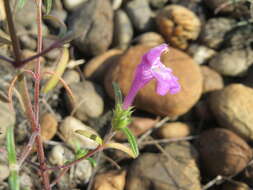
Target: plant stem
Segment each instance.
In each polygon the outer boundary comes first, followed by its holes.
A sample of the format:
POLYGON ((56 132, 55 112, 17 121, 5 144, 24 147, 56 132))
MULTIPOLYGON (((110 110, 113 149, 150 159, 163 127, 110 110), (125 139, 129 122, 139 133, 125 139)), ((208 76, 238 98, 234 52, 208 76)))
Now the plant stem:
POLYGON ((21 55, 20 46, 18 38, 16 34, 16 32, 14 24, 11 10, 9 0, 4 0, 4 5, 7 19, 9 31, 12 43, 14 53, 16 62, 14 65, 14 67, 16 63, 17 65, 21 60, 21 55))
MULTIPOLYGON (((50 184, 49 177, 47 169, 45 156, 44 152, 43 143, 40 133, 39 112, 40 105, 39 102, 40 87, 41 75, 41 60, 38 56, 37 61, 35 67, 35 72, 34 70, 35 76, 34 97, 34 110, 36 125, 36 131, 38 131, 38 136, 36 137, 37 151, 38 158, 40 165, 40 170, 42 178, 43 184, 45 190, 49 190, 51 189, 50 184)), ((37 32, 38 30, 37 39, 37 53, 41 53, 42 49, 42 0, 38 0, 36 1, 37 5, 37 32)))
POLYGON ((103 145, 99 145, 96 149, 92 150, 89 152, 84 156, 78 159, 68 163, 66 165, 53 167, 51 168, 47 168, 47 170, 51 170, 64 169, 68 168, 83 160, 84 160, 92 156, 98 152, 102 150, 103 150, 104 146, 103 145))

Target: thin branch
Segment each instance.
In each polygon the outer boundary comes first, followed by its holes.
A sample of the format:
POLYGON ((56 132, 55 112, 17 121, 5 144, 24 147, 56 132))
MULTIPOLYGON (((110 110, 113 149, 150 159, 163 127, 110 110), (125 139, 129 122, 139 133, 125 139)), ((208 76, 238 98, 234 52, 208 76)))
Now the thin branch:
POLYGON ((15 62, 17 62, 13 65, 16 66, 15 64, 19 63, 21 60, 21 55, 20 44, 18 38, 16 34, 16 32, 14 24, 11 10, 10 5, 10 1, 8 0, 4 0, 4 4, 7 20, 9 31, 12 43, 14 53, 15 57, 15 62))
POLYGON ((104 148, 104 146, 103 145, 99 145, 96 149, 92 150, 89 152, 84 156, 78 159, 68 163, 66 165, 53 167, 51 168, 47 168, 47 170, 52 170, 63 169, 68 168, 83 160, 84 160, 92 156, 104 148))
POLYGON ((0 55, 0 59, 1 59, 7 62, 12 64, 13 66, 15 63, 15 61, 10 59, 11 58, 8 58, 2 55, 0 55))
POLYGON ((46 54, 52 50, 56 48, 58 48, 62 46, 67 41, 73 38, 72 37, 71 35, 68 35, 63 38, 59 40, 58 40, 51 45, 47 48, 43 50, 35 55, 28 58, 22 60, 18 63, 16 68, 18 68, 22 67, 27 63, 35 59, 37 59, 37 58, 46 54))

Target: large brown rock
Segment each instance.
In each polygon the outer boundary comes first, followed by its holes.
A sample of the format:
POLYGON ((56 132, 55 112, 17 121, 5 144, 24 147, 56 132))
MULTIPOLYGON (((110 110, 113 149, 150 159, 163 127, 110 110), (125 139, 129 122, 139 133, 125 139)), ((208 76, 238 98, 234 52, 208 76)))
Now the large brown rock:
POLYGON ((239 135, 249 140, 253 140, 253 89, 240 84, 231 84, 222 90, 215 92, 213 92, 209 98, 209 104, 212 111, 221 126, 227 127, 239 135))
POLYGON ((164 150, 164 154, 145 153, 138 157, 131 165, 128 173, 126 186, 126 190, 145 190, 149 189, 156 190, 177 190, 181 189, 188 190, 201 190, 200 179, 200 173, 196 163, 197 157, 196 151, 192 145, 185 141, 183 142, 171 143, 166 146, 164 150))
POLYGON ((213 177, 218 175, 229 176, 234 175, 241 171, 245 168, 252 157, 252 151, 246 142, 241 138, 231 131, 226 129, 217 128, 215 129, 208 130, 201 134, 198 140, 198 149, 200 154, 201 160, 202 165, 204 170, 208 175, 213 177))
MULTIPOLYGON (((192 106, 196 103, 200 96, 202 91, 202 75, 199 67, 189 56, 182 52, 173 48, 170 48, 170 51, 162 56, 162 61, 166 66, 172 68, 174 75, 178 78, 182 89, 179 93, 172 95, 168 93, 167 95, 163 96, 158 95, 155 91, 156 82, 154 79, 143 88, 139 91, 136 97, 134 106, 138 108, 158 115, 167 116, 178 116, 183 114, 190 110, 192 106)), ((140 63, 142 57, 150 48, 150 46, 140 45, 130 48, 126 53, 119 58, 118 62, 114 63, 109 70, 105 79, 105 86, 107 91, 111 97, 113 97, 112 82, 114 81, 118 83, 124 95, 128 94, 134 75, 136 66, 140 63)))

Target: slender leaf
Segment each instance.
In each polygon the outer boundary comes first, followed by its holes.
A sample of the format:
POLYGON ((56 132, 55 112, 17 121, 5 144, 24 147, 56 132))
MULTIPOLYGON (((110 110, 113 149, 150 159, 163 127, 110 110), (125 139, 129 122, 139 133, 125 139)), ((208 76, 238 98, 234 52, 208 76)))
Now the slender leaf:
POLYGON ((75 132, 92 140, 96 142, 101 145, 102 145, 103 141, 98 135, 87 130, 76 130, 75 132))
POLYGON ((19 183, 19 179, 18 170, 19 170, 17 165, 16 154, 15 148, 14 135, 14 131, 13 126, 9 126, 7 132, 7 143, 8 159, 10 171, 9 181, 10 189, 13 190, 19 190, 20 188, 19 183))
POLYGON ((69 52, 67 47, 64 47, 63 52, 63 53, 58 64, 55 72, 55 76, 53 75, 52 77, 46 84, 42 90, 42 92, 46 94, 47 93, 55 88, 55 87, 59 81, 59 79, 63 74, 67 66, 69 59, 69 52))
POLYGON ((116 104, 122 104, 122 94, 118 84, 114 82, 113 83, 114 94, 115 96, 116 104))
POLYGON ((130 128, 124 127, 126 128, 122 128, 121 131, 125 134, 127 138, 129 143, 132 150, 135 155, 136 158, 139 154, 139 151, 137 142, 136 138, 129 129, 130 128))
POLYGON ((126 153, 133 158, 136 158, 136 156, 134 152, 133 153, 132 149, 127 146, 124 145, 120 143, 114 142, 110 141, 112 142, 109 142, 105 144, 104 145, 105 148, 111 148, 115 149, 120 150, 126 153))
POLYGON ((27 0, 19 0, 18 3, 18 8, 21 9, 23 8, 27 0))
POLYGON ((46 14, 49 14, 52 8, 52 0, 45 0, 46 10, 46 14))

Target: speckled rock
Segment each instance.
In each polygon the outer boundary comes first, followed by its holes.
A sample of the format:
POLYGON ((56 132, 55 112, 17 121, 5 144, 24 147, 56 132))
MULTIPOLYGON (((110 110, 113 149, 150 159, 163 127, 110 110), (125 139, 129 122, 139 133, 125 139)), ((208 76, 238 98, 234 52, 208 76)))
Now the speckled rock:
POLYGON ((230 31, 232 30, 236 23, 237 22, 233 19, 225 18, 219 17, 221 18, 212 18, 207 21, 203 28, 203 32, 201 34, 201 41, 207 46, 211 48, 218 49, 221 45, 222 44, 226 34, 230 31))
POLYGON ((70 96, 66 93, 66 99, 68 103, 70 111, 70 112, 74 110, 74 115, 79 119, 83 121, 87 120, 89 118, 94 118, 99 117, 102 113, 104 108, 104 104, 103 100, 100 95, 96 92, 94 85, 90 82, 88 81, 84 81, 82 82, 76 83, 72 83, 69 85, 71 89, 74 96, 74 103, 72 100, 70 96))
POLYGON ((209 98, 209 104, 212 111, 221 126, 230 129, 239 135, 249 140, 253 140, 253 127, 252 123, 253 119, 253 89, 245 86, 241 84, 230 84, 225 88, 216 92, 213 92, 209 98))
MULTIPOLYGON (((200 96, 202 91, 202 75, 199 66, 186 54, 176 49, 170 48, 170 51, 166 54, 163 55, 161 59, 164 64, 172 69, 175 76, 179 78, 179 82, 181 85, 182 89, 179 93, 172 95, 168 93, 167 95, 163 96, 159 96, 155 91, 155 87, 156 83, 155 80, 152 81, 139 91, 136 97, 134 105, 135 106, 140 109, 145 110, 158 115, 178 116, 187 112, 196 103, 200 96)), ((130 48, 125 54, 120 57, 118 62, 115 63, 118 65, 113 65, 108 72, 106 76, 105 85, 107 91, 111 97, 113 97, 112 84, 113 80, 118 83, 124 95, 127 94, 134 76, 134 72, 136 67, 140 62, 142 57, 151 47, 143 45, 139 45, 130 48)))
POLYGON ((85 136, 81 134, 82 131, 86 131, 97 136, 99 136, 98 135, 95 130, 84 124, 79 120, 73 117, 69 116, 70 117, 66 117, 62 122, 60 128, 60 132, 62 136, 64 142, 69 146, 75 150, 79 149, 77 148, 91 149, 95 149, 98 145, 98 143, 85 136))
POLYGON ((153 25, 152 14, 153 14, 149 6, 148 1, 144 0, 134 0, 132 1, 128 1, 125 8, 126 8, 126 11, 130 18, 134 26, 138 31, 142 31, 143 32, 152 29, 153 25))
POLYGON ((100 55, 95 57, 92 59, 87 63, 85 65, 83 72, 85 77, 92 80, 99 81, 103 81, 105 74, 111 63, 112 64, 123 52, 124 51, 117 49, 111 49, 100 55))
POLYGON ((196 17, 195 13, 188 9, 182 6, 178 5, 170 5, 165 7, 157 14, 156 18, 156 22, 159 30, 164 37, 167 41, 168 42, 174 46, 181 49, 186 49, 188 46, 188 40, 196 40, 200 32, 201 27, 201 23, 197 16, 196 17))
POLYGON ((41 118, 41 123, 40 121, 41 129, 41 135, 43 140, 46 141, 51 140, 55 135, 57 131, 58 123, 55 115, 54 115, 50 113, 48 113, 44 114, 41 118))
POLYGON ((117 47, 121 48, 122 49, 126 49, 132 39, 133 35, 133 28, 130 20, 127 14, 122 10, 117 10, 114 15, 114 35, 113 44, 117 47))
POLYGON ((205 93, 213 91, 222 89, 224 86, 223 79, 221 75, 214 70, 210 68, 207 66, 202 66, 200 67, 203 75, 203 93, 205 93))
POLYGON ((203 2, 215 13, 229 14, 230 15, 238 18, 242 18, 242 17, 246 18, 250 18, 250 7, 247 3, 246 1, 241 1, 231 2, 229 5, 228 1, 224 0, 204 0, 203 2))
POLYGON ((82 5, 82 7, 73 13, 69 20, 69 29, 75 31, 78 37, 72 42, 77 46, 79 50, 88 55, 97 55, 107 50, 110 45, 112 41, 113 31, 113 11, 110 2, 107 0, 91 0, 93 1, 88 1, 82 5))
POLYGON ((174 138, 180 138, 185 137, 191 134, 191 128, 188 124, 180 122, 170 122, 172 123, 168 123, 159 128, 156 132, 157 136, 161 138, 165 138, 169 139, 174 138))
POLYGON ((222 189, 220 190, 250 190, 250 188, 247 184, 242 182, 232 180, 234 181, 230 182, 227 182, 222 185, 222 189))
POLYGON ((191 44, 187 50, 187 53, 189 53, 195 61, 199 64, 203 64, 205 63, 211 58, 215 55, 216 55, 216 51, 215 51, 212 49, 202 45, 192 44, 192 46, 191 44))
POLYGON ((155 32, 147 32, 145 33, 144 33, 138 36, 134 39, 134 43, 135 42, 139 44, 144 44, 152 46, 156 46, 161 44, 165 42, 164 38, 159 34, 155 32))
POLYGON ((230 176, 235 174, 241 171, 245 168, 252 157, 252 151, 246 142, 234 133, 226 129, 217 128, 213 129, 207 130, 201 134, 197 144, 198 149, 200 154, 201 162, 205 172, 210 176, 214 177, 218 175, 226 176, 230 176))
POLYGON ((181 142, 179 143, 172 143, 166 146, 165 150, 170 156, 165 157, 165 154, 144 153, 135 160, 134 161, 131 166, 127 178, 126 190, 145 190, 149 189, 156 190, 173 190, 184 189, 199 190, 201 189, 200 180, 200 175, 199 170, 196 163, 197 156, 196 151, 188 142, 181 142))
POLYGON ((161 8, 169 1, 167 0, 149 0, 149 2, 152 7, 158 9, 156 8, 161 8))
POLYGON ((209 63, 210 67, 217 71, 218 72, 223 75, 230 76, 242 76, 246 73, 248 69, 253 63, 252 59, 253 55, 253 51, 249 48, 239 49, 232 48, 228 48, 221 51, 215 56, 211 59, 209 63))
POLYGON ((80 82, 80 76, 78 72, 74 70, 66 70, 63 75, 63 78, 66 83, 67 85, 68 83, 68 85, 72 83, 76 83, 80 82))
POLYGON ((82 4, 86 2, 88 0, 63 0, 63 3, 66 9, 70 11, 72 11, 76 9, 82 4))
POLYGON ((92 190, 124 190, 126 178, 126 171, 124 170, 119 171, 115 170, 114 170, 103 173, 102 173, 98 175, 95 177, 92 190))

